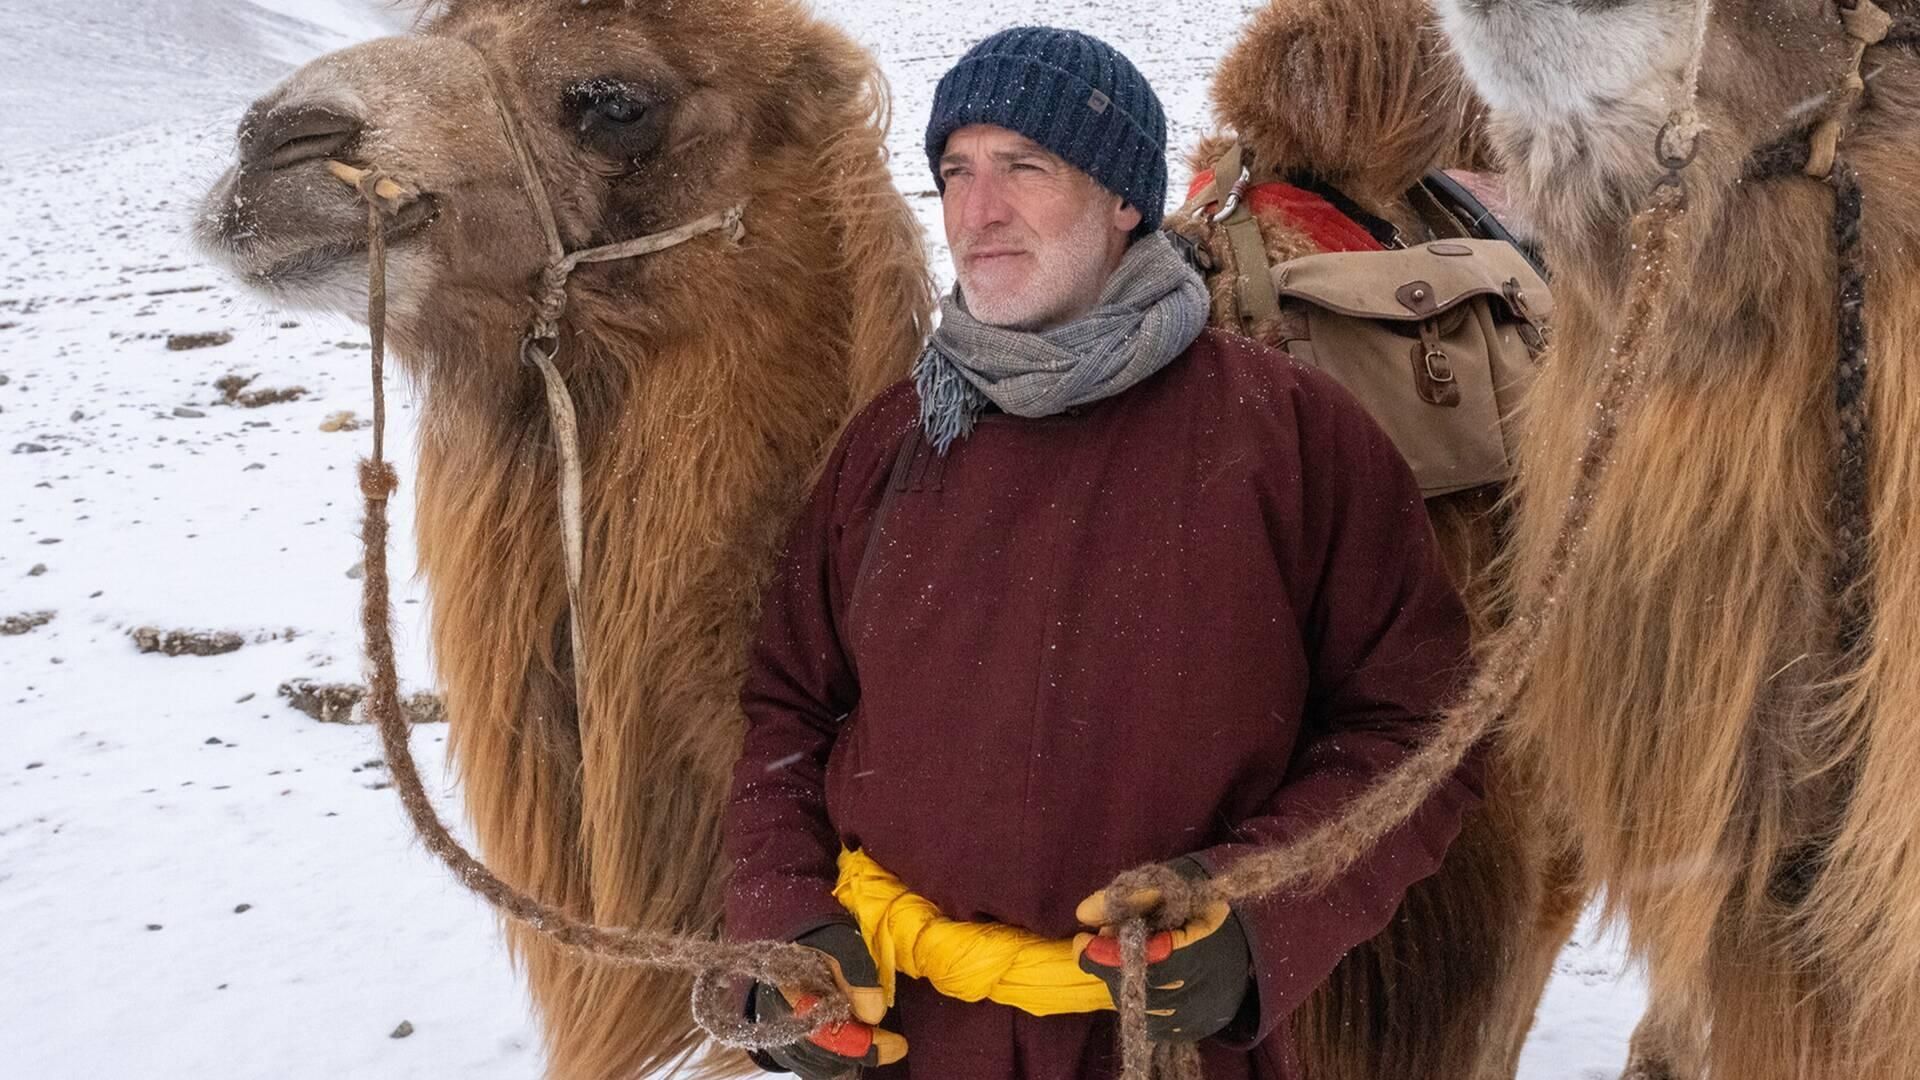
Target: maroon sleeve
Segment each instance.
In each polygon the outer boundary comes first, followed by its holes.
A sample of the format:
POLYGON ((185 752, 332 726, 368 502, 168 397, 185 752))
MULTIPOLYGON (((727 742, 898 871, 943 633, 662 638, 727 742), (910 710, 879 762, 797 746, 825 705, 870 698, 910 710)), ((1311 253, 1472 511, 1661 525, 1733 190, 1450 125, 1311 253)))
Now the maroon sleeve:
MULTIPOLYGON (((1257 816, 1239 824, 1234 841, 1197 854, 1210 872, 1219 873, 1259 845, 1285 843, 1335 814, 1420 746, 1469 673, 1466 614, 1443 565, 1415 480, 1385 435, 1348 395, 1317 372, 1304 372, 1296 396, 1301 449, 1300 546, 1285 545, 1304 611, 1301 621, 1311 666, 1308 706, 1287 778, 1257 816)), ((1253 951, 1257 1003, 1224 1035, 1243 1048, 1262 1041, 1321 983, 1349 950, 1384 930, 1409 886, 1433 873, 1481 793, 1478 762, 1470 760, 1413 815, 1319 894, 1285 893, 1235 905, 1253 951)))
POLYGON ((865 536, 843 537, 846 509, 879 484, 873 474, 892 454, 875 446, 888 429, 882 417, 897 413, 897 394, 887 394, 850 423, 793 526, 763 601, 761 621, 750 655, 741 698, 747 725, 742 754, 734 769, 724 825, 724 850, 732 868, 724 908, 725 935, 736 940, 789 940, 827 923, 851 919, 832 894, 840 843, 828 817, 824 787, 825 769, 841 723, 858 701, 858 684, 839 633, 848 583, 842 581, 843 543, 861 543, 865 536))

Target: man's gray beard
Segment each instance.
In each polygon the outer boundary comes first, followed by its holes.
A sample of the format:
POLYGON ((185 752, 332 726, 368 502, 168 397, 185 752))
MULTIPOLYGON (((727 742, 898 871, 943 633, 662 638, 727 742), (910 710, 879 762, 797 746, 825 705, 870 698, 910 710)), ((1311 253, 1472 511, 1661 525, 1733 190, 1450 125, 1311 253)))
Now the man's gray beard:
POLYGON ((969 274, 956 268, 967 311, 982 323, 1011 329, 1036 330, 1062 324, 1087 312, 1097 300, 1112 270, 1105 264, 1111 213, 1103 200, 1093 200, 1085 217, 1059 242, 1039 253, 1030 288, 1009 290, 1008 294, 984 294, 968 281, 969 274))

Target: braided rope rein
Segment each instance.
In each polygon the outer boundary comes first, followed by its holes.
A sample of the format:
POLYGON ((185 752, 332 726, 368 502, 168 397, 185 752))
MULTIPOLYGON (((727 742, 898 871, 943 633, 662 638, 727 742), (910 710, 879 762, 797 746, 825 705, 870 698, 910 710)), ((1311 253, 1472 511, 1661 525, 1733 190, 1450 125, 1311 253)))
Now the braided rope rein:
POLYGON ((428 798, 410 749, 410 727, 400 708, 391 621, 387 504, 399 481, 384 455, 386 263, 383 222, 391 203, 376 190, 386 176, 372 171, 355 182, 368 206, 369 303, 374 417, 372 455, 359 464, 359 480, 364 502, 363 540, 366 572, 362 589, 362 625, 370 675, 367 711, 380 736, 389 770, 413 826, 428 849, 446 863, 460 881, 503 914, 568 947, 615 964, 661 968, 694 974, 692 1010, 701 1027, 722 1044, 745 1049, 784 1045, 847 1019, 851 1012, 835 990, 831 969, 818 951, 781 942, 728 943, 698 936, 597 926, 535 899, 503 881, 453 837, 428 798), (734 978, 805 987, 823 1000, 807 1017, 754 1023, 739 1014, 739 1000, 727 984, 734 978))
MULTIPOLYGON (((1290 887, 1316 891, 1418 808, 1516 699, 1549 634, 1565 614, 1565 582, 1577 565, 1595 494, 1610 467, 1621 418, 1634 404, 1647 369, 1647 347, 1668 314, 1657 301, 1673 282, 1673 254, 1686 221, 1687 202, 1682 174, 1693 162, 1704 127, 1696 109, 1712 0, 1700 0, 1695 9, 1692 52, 1667 122, 1656 137, 1655 156, 1664 171, 1631 224, 1632 250, 1639 259, 1624 302, 1621 329, 1612 343, 1590 435, 1547 568, 1524 608, 1489 641, 1482 667, 1462 700, 1444 714, 1434 739, 1336 817, 1287 847, 1254 852, 1211 881, 1189 882, 1158 865, 1121 874, 1106 890, 1108 910, 1129 913, 1119 932, 1124 971, 1120 1001, 1123 1080, 1198 1080, 1202 1073, 1192 1044, 1151 1044, 1145 1034, 1145 948, 1150 932, 1178 927, 1210 903, 1241 901, 1290 887), (1140 896, 1155 896, 1157 906, 1142 911, 1140 896)), ((1858 651, 1872 622, 1871 600, 1862 584, 1870 570, 1868 462, 1871 448, 1867 388, 1869 350, 1864 312, 1866 287, 1860 227, 1864 202, 1857 174, 1838 150, 1865 93, 1861 66, 1867 49, 1889 38, 1904 42, 1920 34, 1920 18, 1892 19, 1871 0, 1835 0, 1843 26, 1852 43, 1848 64, 1810 141, 1805 173, 1828 181, 1836 198, 1830 240, 1837 264, 1838 355, 1833 385, 1838 426, 1832 455, 1831 527, 1835 538, 1831 590, 1839 617, 1839 649, 1843 658, 1858 651)))
POLYGON ((1120 917, 1121 991, 1117 1001, 1123 1080, 1200 1080, 1202 1075, 1196 1043, 1151 1043, 1146 1030, 1146 946, 1151 934, 1179 926, 1212 903, 1237 903, 1290 888, 1311 893, 1323 889, 1423 805, 1515 702, 1548 639, 1565 615, 1567 583, 1583 554, 1583 541, 1598 490, 1611 468, 1622 419, 1636 403, 1649 366, 1649 343, 1657 339, 1667 312, 1659 301, 1673 283, 1673 263, 1689 207, 1682 175, 1693 162, 1704 127, 1696 109, 1712 0, 1697 0, 1692 31, 1692 51, 1665 124, 1656 137, 1654 155, 1663 171, 1628 228, 1636 263, 1624 301, 1620 327, 1610 347, 1586 445, 1578 458, 1576 478, 1546 566, 1521 608, 1489 640, 1480 667, 1462 698, 1441 715, 1434 737, 1369 790, 1292 843, 1248 854, 1214 878, 1189 882, 1162 865, 1148 865, 1120 874, 1105 890, 1106 909, 1120 917))
MULTIPOLYGON (((1671 171, 1634 224, 1645 258, 1629 293, 1630 317, 1613 351, 1579 481, 1536 602, 1517 616, 1494 641, 1490 655, 1462 702, 1448 711, 1434 740, 1334 818, 1290 845, 1247 856, 1210 881, 1189 884, 1153 866, 1122 873, 1108 889, 1109 910, 1121 914, 1123 985, 1118 1006, 1123 1080, 1193 1080, 1201 1075, 1194 1043, 1150 1043, 1145 1034, 1145 944, 1150 933, 1175 925, 1210 900, 1240 901, 1291 886, 1325 884, 1422 803, 1510 704, 1559 613, 1559 595, 1598 484, 1609 465, 1620 413, 1631 404, 1657 313, 1652 299, 1669 283, 1668 257, 1685 205, 1676 171, 1671 171), (1159 889, 1161 900, 1151 911, 1140 911, 1133 894, 1142 887, 1159 889)), ((847 1020, 852 1013, 819 952, 781 941, 732 943, 688 935, 600 926, 543 903, 505 883, 452 836, 433 808, 410 753, 410 730, 400 711, 392 641, 386 503, 399 482, 384 458, 385 247, 381 226, 395 182, 380 172, 365 172, 352 181, 369 206, 369 296, 375 421, 373 457, 361 463, 360 480, 365 506, 362 622, 371 677, 367 704, 408 816, 427 847, 468 887, 504 915, 567 947, 611 963, 694 973, 691 1007, 696 1022, 720 1044, 750 1050, 788 1044, 847 1020), (804 987, 821 1000, 805 1017, 755 1022, 740 1015, 727 981, 733 978, 804 987)), ((718 228, 738 237, 741 217, 737 207, 660 236, 556 258, 548 264, 523 356, 543 371, 563 457, 569 455, 570 398, 552 363, 568 273, 580 263, 650 253, 718 228)), ((495 98, 552 250, 560 251, 557 228, 510 113, 496 89, 495 98)), ((570 597, 575 598, 573 634, 578 638, 578 539, 568 542, 570 597)), ((562 515, 568 531, 578 530, 577 495, 568 499, 563 463, 562 515)), ((576 687, 583 687, 580 657, 576 652, 576 687)))
MULTIPOLYGON (((1194 1043, 1151 1043, 1145 1031, 1145 945, 1151 933, 1182 924, 1208 903, 1242 901, 1289 888, 1321 889, 1424 803, 1513 703, 1552 631, 1564 615, 1566 583, 1582 554, 1581 542, 1597 490, 1611 467, 1621 419, 1636 402, 1665 313, 1657 302, 1673 282, 1672 257, 1686 219, 1687 201, 1681 175, 1693 159, 1702 127, 1694 110, 1711 0, 1696 6, 1693 55, 1654 153, 1665 171, 1629 228, 1638 262, 1624 301, 1621 328, 1610 348, 1589 437, 1549 561, 1525 606, 1491 639, 1481 668, 1462 699, 1443 714, 1435 738, 1335 817, 1291 844, 1247 855, 1211 881, 1187 882, 1162 866, 1147 866, 1119 875, 1107 889, 1108 910, 1121 915, 1122 989, 1117 1002, 1123 1080, 1197 1080, 1201 1073, 1194 1043), (1136 900, 1147 889, 1158 898, 1149 909, 1136 900)), ((786 1044, 849 1019, 850 1011, 819 952, 786 942, 727 943, 704 937, 598 926, 540 902, 502 881, 455 840, 432 808, 411 755, 409 726, 401 715, 390 625, 386 503, 399 482, 384 458, 385 249, 381 221, 396 197, 393 179, 370 171, 350 180, 369 205, 369 316, 375 401, 372 457, 360 464, 366 555, 362 618, 371 675, 368 706, 406 810, 423 841, 469 887, 501 912, 561 944, 612 963, 672 969, 695 975, 691 1005, 695 1021, 721 1044, 751 1050, 786 1044), (805 1017, 755 1022, 739 1016, 729 978, 807 987, 821 1003, 805 1017)), ((552 253, 522 353, 543 375, 563 462, 561 505, 566 537, 576 689, 584 709, 579 464, 571 398, 554 364, 569 274, 579 264, 650 254, 717 229, 739 239, 743 218, 737 206, 659 235, 571 254, 565 252, 537 173, 496 83, 494 97, 552 253)), ((1838 386, 1845 444, 1837 468, 1864 459, 1865 423, 1850 424, 1844 405, 1864 399, 1865 343, 1857 312, 1865 288, 1857 267, 1859 185, 1844 167, 1833 180, 1843 202, 1833 233, 1842 262, 1843 335, 1843 369, 1838 386)))

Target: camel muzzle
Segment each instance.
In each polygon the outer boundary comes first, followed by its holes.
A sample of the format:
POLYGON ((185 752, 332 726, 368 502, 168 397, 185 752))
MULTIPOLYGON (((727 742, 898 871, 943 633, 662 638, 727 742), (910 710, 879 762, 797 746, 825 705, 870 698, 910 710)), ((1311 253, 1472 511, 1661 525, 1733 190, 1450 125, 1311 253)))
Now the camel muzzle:
POLYGON ((251 111, 238 134, 239 165, 244 172, 268 172, 341 155, 358 140, 364 128, 363 122, 338 109, 321 105, 309 105, 278 111, 270 109, 257 115, 251 111))

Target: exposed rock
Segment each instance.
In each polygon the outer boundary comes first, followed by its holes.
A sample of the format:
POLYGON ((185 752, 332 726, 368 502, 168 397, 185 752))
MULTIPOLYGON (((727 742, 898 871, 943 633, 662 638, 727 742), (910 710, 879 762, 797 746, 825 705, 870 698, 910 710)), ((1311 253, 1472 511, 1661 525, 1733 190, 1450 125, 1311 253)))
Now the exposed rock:
POLYGON ((265 388, 253 390, 246 389, 257 377, 229 374, 215 381, 213 386, 221 392, 223 403, 248 408, 255 408, 297 400, 307 393, 304 387, 265 388))
POLYGON ((41 444, 29 442, 24 442, 16 445, 12 452, 16 454, 35 454, 48 452, 48 447, 41 444))
POLYGON ((181 334, 168 335, 166 348, 171 351, 182 351, 219 346, 230 343, 233 339, 232 334, 223 331, 219 332, 181 334))
POLYGON ((408 1037, 413 1034, 415 1029, 411 1023, 407 1021, 402 1021, 390 1034, 390 1038, 397 1039, 402 1039, 408 1037))
POLYGON ((200 656, 211 656, 234 652, 244 646, 245 640, 240 634, 226 631, 194 631, 178 630, 164 631, 154 627, 142 627, 131 631, 130 635, 141 653, 160 653, 172 657, 187 655, 200 656))
POLYGON ((444 700, 440 695, 422 690, 401 699, 402 713, 411 724, 446 723, 447 717, 444 700))
POLYGON ((278 689, 278 694, 287 700, 292 707, 319 722, 347 724, 356 722, 355 707, 366 694, 365 687, 359 684, 333 683, 318 683, 305 679, 295 679, 282 684, 278 689))
POLYGON ((28 572, 27 576, 32 577, 36 577, 44 575, 49 570, 45 563, 36 563, 28 572))
MULTIPOLYGON (((307 679, 294 679, 282 684, 277 691, 293 708, 322 723, 363 724, 368 722, 362 704, 367 692, 366 686, 358 683, 320 683, 307 679)), ((400 704, 402 715, 411 724, 441 723, 446 721, 445 703, 438 694, 422 691, 401 697, 400 704)))
POLYGON ((186 418, 193 419, 204 418, 206 414, 202 411, 184 406, 177 406, 172 411, 172 415, 179 418, 186 418))
POLYGON ((42 611, 9 616, 0 620, 0 636, 17 636, 25 634, 52 621, 56 613, 52 611, 42 611))

